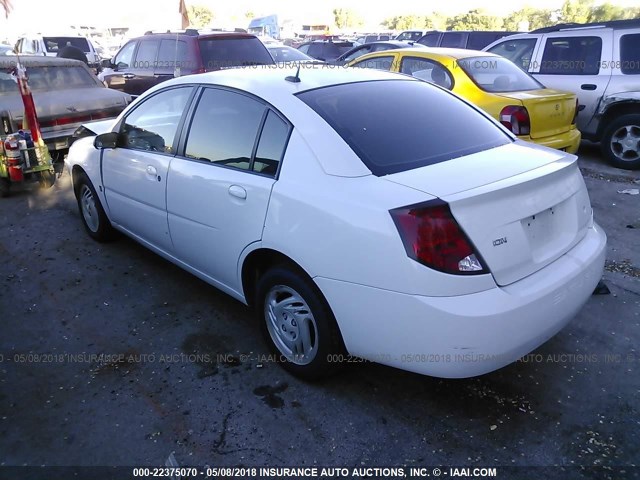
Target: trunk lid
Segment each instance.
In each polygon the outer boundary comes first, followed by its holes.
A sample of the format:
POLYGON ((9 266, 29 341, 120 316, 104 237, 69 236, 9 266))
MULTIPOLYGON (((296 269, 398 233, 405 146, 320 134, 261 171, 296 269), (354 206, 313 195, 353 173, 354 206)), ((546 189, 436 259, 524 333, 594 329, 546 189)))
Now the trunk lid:
POLYGON ((437 196, 449 204, 453 215, 487 265, 498 285, 504 286, 517 281, 537 271, 563 255, 582 239, 591 221, 591 206, 585 185, 574 156, 540 148, 522 147, 516 143, 431 166, 387 176, 387 180, 437 196), (455 181, 437 182, 443 178, 454 178, 455 181), (459 174, 473 170, 474 175, 459 174))
POLYGON ((576 95, 570 92, 548 89, 537 90, 518 92, 500 93, 496 94, 504 98, 514 100, 523 105, 527 109, 530 118, 531 130, 530 135, 532 139, 536 139, 561 134, 570 130, 576 107, 576 95))

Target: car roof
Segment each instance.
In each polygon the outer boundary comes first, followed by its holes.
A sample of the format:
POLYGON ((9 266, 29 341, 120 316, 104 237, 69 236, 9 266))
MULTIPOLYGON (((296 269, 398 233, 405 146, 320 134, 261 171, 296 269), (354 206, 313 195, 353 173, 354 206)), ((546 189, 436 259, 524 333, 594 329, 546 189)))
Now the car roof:
POLYGON ((379 70, 369 69, 350 69, 324 64, 302 64, 300 68, 264 65, 226 69, 176 78, 160 84, 150 90, 152 91, 172 85, 185 84, 209 84, 237 88, 259 96, 266 100, 283 92, 293 94, 315 89, 342 84, 381 80, 407 80, 403 76, 379 70), (298 74, 299 82, 290 80, 298 74))
MULTIPOLYGON (((375 52, 366 55, 367 58, 375 55, 392 54, 408 54, 414 56, 421 56, 433 58, 440 58, 459 59, 482 56, 485 57, 501 57, 498 55, 484 51, 455 48, 425 47, 420 49, 412 48, 403 48, 390 51, 375 52)), ((358 58, 358 60, 366 58, 365 56, 358 58)))
POLYGON ((65 58, 44 56, 26 55, 11 55, 12 62, 18 63, 18 61, 25 67, 37 67, 44 66, 42 67, 55 66, 85 66, 85 63, 81 61, 65 58))

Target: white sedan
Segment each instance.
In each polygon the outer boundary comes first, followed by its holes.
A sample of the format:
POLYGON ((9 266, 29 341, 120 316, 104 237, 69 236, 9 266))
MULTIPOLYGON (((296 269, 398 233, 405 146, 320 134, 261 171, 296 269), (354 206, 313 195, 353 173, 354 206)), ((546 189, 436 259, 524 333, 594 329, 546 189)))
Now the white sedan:
POLYGON ((479 110, 445 90, 409 77, 365 69, 314 68, 295 71, 250 67, 176 78, 149 90, 123 112, 105 134, 76 140, 67 159, 83 223, 89 235, 99 241, 109 240, 116 229, 256 310, 266 341, 288 371, 308 379, 330 374, 349 355, 424 374, 442 377, 469 377, 493 371, 520 358, 553 336, 575 316, 589 298, 603 271, 606 236, 594 221, 587 190, 573 155, 524 143, 479 110))

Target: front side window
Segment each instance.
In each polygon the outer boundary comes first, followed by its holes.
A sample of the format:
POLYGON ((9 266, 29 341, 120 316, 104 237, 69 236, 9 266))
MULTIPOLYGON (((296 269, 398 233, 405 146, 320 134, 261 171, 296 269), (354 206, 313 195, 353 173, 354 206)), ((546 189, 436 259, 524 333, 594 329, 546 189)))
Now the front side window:
POLYGON ((133 53, 134 53, 136 42, 133 41, 126 44, 115 57, 113 63, 119 68, 129 68, 132 64, 133 53))
POLYGON ((192 87, 182 87, 165 90, 147 99, 131 112, 125 119, 120 130, 119 147, 141 150, 147 150, 161 153, 174 154, 174 142, 178 126, 192 91, 192 87))
POLYGON ((203 93, 198 103, 190 128, 187 140, 185 153, 187 157, 245 170, 250 170, 252 153, 261 123, 265 112, 266 106, 254 99, 245 95, 220 89, 206 88, 203 93))
POLYGON ((438 46, 438 42, 440 37, 440 33, 436 32, 431 32, 433 33, 428 33, 423 36, 423 37, 419 39, 418 43, 427 46, 434 47, 438 46))
POLYGON ((452 89, 453 81, 451 75, 447 69, 438 62, 429 59, 416 57, 404 57, 401 62, 400 68, 400 72, 441 86, 448 89, 452 89))
POLYGON ((602 47, 602 40, 600 37, 590 36, 588 37, 556 37, 547 39, 539 71, 540 74, 579 75, 596 75, 599 73, 602 47))
POLYGON ((627 34, 620 37, 620 68, 623 74, 633 74, 637 75, 640 74, 640 34, 627 34))
POLYGON ((378 56, 380 57, 371 58, 359 61, 353 65, 354 67, 361 68, 373 69, 389 71, 391 70, 393 64, 394 58, 393 56, 378 56))
POLYGON ((487 92, 500 93, 544 89, 543 85, 506 58, 490 56, 492 57, 470 57, 458 60, 457 64, 479 88, 487 92))
POLYGON ((499 55, 508 59, 514 63, 523 70, 528 71, 535 46, 537 40, 534 38, 529 38, 525 39, 520 39, 508 40, 491 47, 488 51, 494 54, 499 55))
POLYGON ((352 52, 348 55, 347 55, 342 59, 346 62, 349 62, 364 55, 372 52, 373 50, 373 46, 371 45, 363 45, 352 52))

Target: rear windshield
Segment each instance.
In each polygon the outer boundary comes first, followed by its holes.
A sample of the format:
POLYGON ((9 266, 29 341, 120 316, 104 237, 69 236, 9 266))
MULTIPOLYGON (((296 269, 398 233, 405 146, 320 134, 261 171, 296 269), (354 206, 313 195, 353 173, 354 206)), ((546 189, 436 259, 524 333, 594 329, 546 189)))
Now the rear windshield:
POLYGON ((208 70, 215 70, 238 66, 275 64, 273 59, 261 41, 255 37, 241 37, 237 38, 203 38, 199 40, 201 54, 204 67, 208 70))
MULTIPOLYGON (((79 66, 48 66, 46 67, 27 67, 28 83, 32 91, 44 91, 91 87, 100 87, 87 70, 79 66)), ((10 74, 0 70, 0 94, 18 93, 18 87, 16 82, 11 78, 10 74)))
POLYGON ((409 80, 387 80, 346 84, 321 88, 300 93, 298 97, 314 110, 333 128, 361 159, 374 175, 380 176, 434 164, 506 144, 512 141, 503 131, 475 109, 448 92, 425 82, 409 80))
POLYGON ((478 87, 487 92, 499 93, 543 89, 544 86, 509 60, 501 57, 468 57, 457 61, 457 65, 465 71, 478 87))
POLYGON ((86 53, 91 52, 86 38, 78 37, 42 37, 46 48, 49 53, 56 53, 63 48, 68 45, 73 46, 81 50, 86 53))

